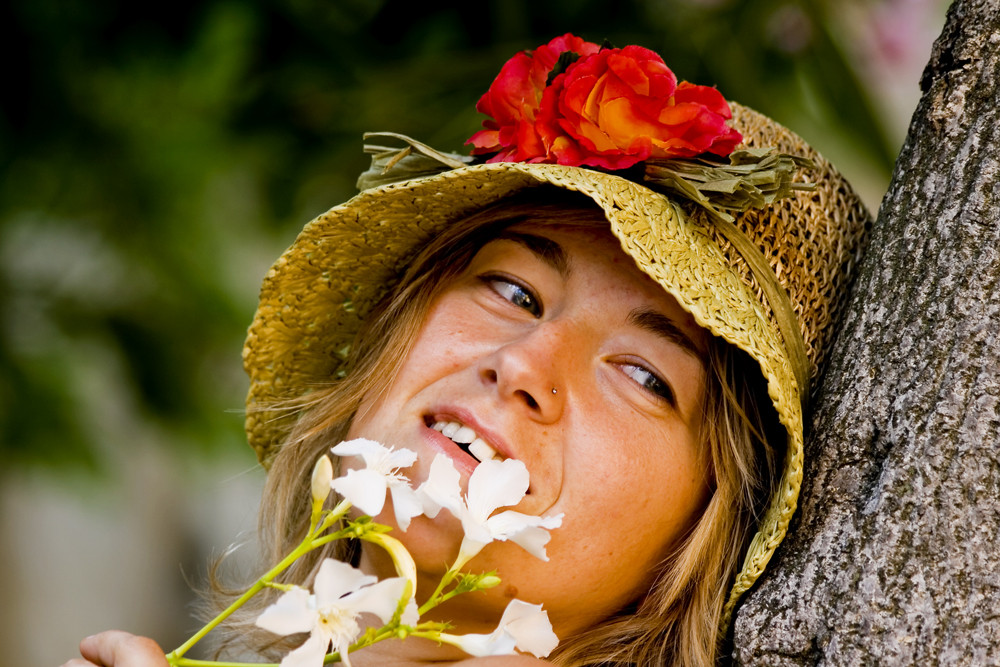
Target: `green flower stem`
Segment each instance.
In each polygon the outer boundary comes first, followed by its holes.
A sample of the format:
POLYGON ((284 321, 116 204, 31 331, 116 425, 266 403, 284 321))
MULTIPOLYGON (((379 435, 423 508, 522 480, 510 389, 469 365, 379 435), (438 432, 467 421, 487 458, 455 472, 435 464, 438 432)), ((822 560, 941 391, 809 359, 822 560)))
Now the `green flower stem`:
POLYGON ((428 600, 418 611, 422 615, 431 609, 459 595, 471 591, 462 591, 457 589, 453 589, 441 595, 433 600, 433 604, 431 604, 432 600, 428 600))
POLYGON ((354 531, 350 529, 339 531, 317 539, 310 544, 310 550, 336 541, 353 535, 354 531))
POLYGON ((293 564, 298 558, 328 541, 316 537, 342 518, 352 505, 345 500, 337 505, 313 530, 309 531, 301 543, 281 561, 253 584, 247 591, 179 647, 166 656, 169 663, 174 666, 199 664, 212 665, 224 665, 228 663, 206 662, 195 663, 190 661, 182 662, 184 654, 205 636, 255 595, 272 582, 274 578, 293 564))
MULTIPOLYGON (((376 631, 369 630, 364 636, 348 648, 349 653, 362 649, 387 639, 404 639, 411 636, 421 637, 435 641, 439 641, 444 629, 449 629, 449 625, 431 621, 412 626, 401 625, 398 621, 394 621, 376 631)), ((335 651, 326 655, 324 659, 324 664, 330 664, 341 660, 340 653, 335 651)))
POLYGON ((452 582, 458 573, 458 567, 452 566, 443 576, 435 590, 425 603, 419 607, 418 612, 421 617, 428 611, 454 596, 456 593, 454 590, 446 594, 442 594, 443 589, 452 582))
POLYGON ((442 578, 432 595, 427 600, 418 610, 421 617, 428 611, 454 596, 454 591, 446 596, 442 597, 441 594, 445 587, 452 582, 459 573, 459 571, 476 553, 468 554, 465 549, 461 549, 455 561, 442 578))
POLYGON ((428 639, 435 641, 441 641, 442 636, 451 636, 438 630, 428 630, 426 631, 415 631, 408 633, 408 636, 418 637, 428 639))

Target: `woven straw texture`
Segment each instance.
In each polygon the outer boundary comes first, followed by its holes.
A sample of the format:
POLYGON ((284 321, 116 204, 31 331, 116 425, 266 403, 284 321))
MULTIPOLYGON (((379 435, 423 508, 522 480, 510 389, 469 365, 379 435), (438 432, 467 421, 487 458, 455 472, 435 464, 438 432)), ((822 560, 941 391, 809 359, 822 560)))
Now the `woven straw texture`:
MULTIPOLYGON (((775 407, 789 435, 784 472, 778 490, 753 541, 724 613, 726 626, 735 603, 759 576, 785 533, 796 504, 802 473, 802 397, 773 314, 747 264, 700 211, 678 216, 678 203, 626 179, 589 169, 540 164, 504 163, 474 166, 369 190, 311 221, 268 273, 262 286, 260 304, 244 348, 244 364, 250 378, 246 425, 249 440, 266 468, 296 417, 268 407, 326 385, 344 369, 344 360, 360 324, 419 249, 440 230, 475 211, 527 187, 547 184, 587 194, 604 210, 613 232, 639 267, 663 286, 702 326, 752 355, 759 362, 775 407)), ((795 180, 817 182, 817 187, 761 211, 751 211, 738 217, 736 224, 760 249, 796 311, 812 370, 819 368, 870 223, 870 216, 841 176, 794 134, 754 111, 734 105, 734 123, 750 146, 773 146, 782 151, 812 158, 818 166, 795 180)))

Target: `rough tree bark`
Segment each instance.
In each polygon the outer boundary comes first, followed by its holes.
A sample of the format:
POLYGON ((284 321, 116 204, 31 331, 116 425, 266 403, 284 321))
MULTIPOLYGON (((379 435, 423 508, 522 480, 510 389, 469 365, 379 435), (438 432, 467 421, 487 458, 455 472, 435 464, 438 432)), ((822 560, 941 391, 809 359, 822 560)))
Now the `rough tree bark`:
POLYGON ((881 209, 847 314, 816 401, 806 451, 807 462, 798 518, 768 573, 738 613, 734 631, 734 658, 745 665, 862 664, 1000 664, 1000 0, 958 0, 951 8, 921 83, 924 92, 881 209))

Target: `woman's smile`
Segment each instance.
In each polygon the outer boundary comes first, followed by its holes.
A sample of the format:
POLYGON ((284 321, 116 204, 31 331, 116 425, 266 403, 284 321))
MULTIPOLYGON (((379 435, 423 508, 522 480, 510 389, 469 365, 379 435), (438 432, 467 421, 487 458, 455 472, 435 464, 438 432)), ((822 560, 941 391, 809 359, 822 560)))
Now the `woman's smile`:
POLYGON ((431 446, 452 458, 458 468, 470 474, 477 463, 487 460, 503 460, 509 458, 510 446, 504 443, 501 437, 480 423, 469 411, 456 407, 437 408, 424 419, 425 425, 431 432, 423 432, 431 446), (454 452, 455 447, 461 450, 461 454, 454 452))
POLYGON ((484 440, 474 429, 457 421, 446 420, 439 420, 434 422, 431 428, 442 433, 478 461, 497 460, 501 461, 506 459, 496 449, 484 440))
MULTIPOLYGON (((407 357, 386 393, 363 403, 348 434, 418 451, 419 460, 408 472, 415 484, 422 482, 436 453, 450 457, 466 480, 481 460, 514 458, 524 463, 530 474, 530 492, 515 509, 535 515, 566 513, 562 528, 553 531, 548 563, 538 561, 509 543, 492 544, 468 565, 473 572, 495 569, 523 600, 545 603, 558 630, 582 627, 631 602, 648 583, 653 571, 699 514, 709 489, 709 465, 700 440, 705 371, 701 355, 708 336, 678 304, 628 259, 608 232, 589 228, 517 225, 482 247, 465 271, 444 287, 434 301, 407 357), (589 593, 572 584, 588 581, 589 593)), ((434 520, 417 518, 402 538, 431 578, 454 556, 462 533, 444 513, 434 520)))

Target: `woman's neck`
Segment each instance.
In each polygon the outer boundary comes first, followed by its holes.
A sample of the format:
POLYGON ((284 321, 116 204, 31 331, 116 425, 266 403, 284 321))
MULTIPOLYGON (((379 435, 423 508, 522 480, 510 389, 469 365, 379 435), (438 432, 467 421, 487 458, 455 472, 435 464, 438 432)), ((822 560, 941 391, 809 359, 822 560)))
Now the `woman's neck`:
POLYGON ((411 638, 403 640, 390 639, 373 645, 351 654, 351 663, 356 667, 374 667, 378 666, 395 667, 425 666, 431 664, 444 666, 456 664, 469 659, 469 655, 454 647, 419 638, 411 638))
POLYGON ((388 640, 369 647, 351 655, 351 663, 356 667, 425 667, 432 664, 441 667, 543 667, 552 663, 526 655, 495 656, 483 658, 472 657, 456 648, 446 645, 440 645, 432 641, 418 638, 409 638, 405 640, 388 640))

